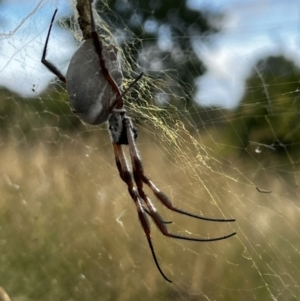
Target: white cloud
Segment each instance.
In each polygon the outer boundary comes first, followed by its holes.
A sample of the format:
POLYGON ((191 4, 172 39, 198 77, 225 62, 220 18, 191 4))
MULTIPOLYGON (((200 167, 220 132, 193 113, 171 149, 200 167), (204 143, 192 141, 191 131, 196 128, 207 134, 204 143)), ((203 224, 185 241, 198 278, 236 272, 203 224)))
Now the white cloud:
POLYGON ((196 99, 200 104, 208 106, 223 106, 228 108, 232 108, 238 104, 244 94, 246 81, 258 60, 273 55, 283 55, 300 67, 300 57, 299 53, 300 45, 300 2, 297 0, 281 1, 277 0, 226 1, 226 7, 223 1, 213 1, 214 5, 210 4, 204 7, 208 3, 204 1, 189 0, 190 6, 199 9, 210 9, 216 12, 224 14, 225 16, 221 24, 221 31, 211 37, 207 40, 200 39, 195 41, 194 46, 196 51, 203 62, 207 69, 205 75, 197 79, 196 99))

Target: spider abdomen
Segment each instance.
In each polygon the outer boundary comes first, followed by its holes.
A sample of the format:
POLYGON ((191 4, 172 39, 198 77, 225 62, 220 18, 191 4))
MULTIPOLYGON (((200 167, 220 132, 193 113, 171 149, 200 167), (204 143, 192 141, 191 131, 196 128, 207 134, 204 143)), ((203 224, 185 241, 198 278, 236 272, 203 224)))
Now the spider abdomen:
MULTIPOLYGON (((90 39, 83 42, 74 55, 70 62, 66 76, 66 86, 72 106, 79 117, 85 122, 91 124, 100 124, 106 122, 108 119, 110 114, 109 109, 111 105, 116 98, 116 94, 104 76, 100 67, 99 66, 99 56, 96 54, 92 39, 90 39)), ((114 80, 119 87, 122 85, 122 75, 120 62, 118 58, 118 53, 116 48, 112 45, 103 49, 103 56, 105 59, 107 69, 114 80)))

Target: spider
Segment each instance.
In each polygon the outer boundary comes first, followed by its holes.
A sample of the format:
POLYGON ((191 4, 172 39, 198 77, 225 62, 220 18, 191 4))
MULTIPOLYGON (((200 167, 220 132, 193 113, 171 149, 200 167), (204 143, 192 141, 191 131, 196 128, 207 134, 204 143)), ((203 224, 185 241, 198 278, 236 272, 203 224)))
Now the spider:
POLYGON ((65 84, 74 112, 86 123, 95 125, 107 122, 111 138, 117 168, 121 179, 126 183, 129 194, 135 204, 139 220, 146 236, 151 253, 156 266, 163 278, 169 282, 172 282, 163 272, 158 262, 151 239, 150 224, 147 215, 151 218, 162 234, 168 237, 183 240, 201 242, 209 242, 227 239, 237 233, 235 232, 220 237, 210 238, 199 238, 173 234, 168 231, 167 224, 172 223, 163 220, 150 199, 144 192, 143 185, 147 185, 159 201, 170 210, 190 217, 206 221, 221 222, 234 222, 236 219, 218 219, 201 216, 190 213, 175 207, 166 195, 158 189, 155 185, 145 174, 135 141, 137 137, 137 132, 131 120, 127 115, 124 106, 123 97, 128 90, 141 78, 143 74, 139 75, 125 91, 121 93, 122 75, 117 49, 113 46, 104 46, 96 31, 91 4, 90 0, 89 5, 91 25, 91 38, 85 40, 74 54, 69 65, 66 77, 50 62, 46 60, 47 47, 52 27, 58 9, 56 9, 51 20, 42 55, 41 62, 65 84), (123 145, 128 145, 132 167, 132 171, 130 171, 123 149, 123 145))

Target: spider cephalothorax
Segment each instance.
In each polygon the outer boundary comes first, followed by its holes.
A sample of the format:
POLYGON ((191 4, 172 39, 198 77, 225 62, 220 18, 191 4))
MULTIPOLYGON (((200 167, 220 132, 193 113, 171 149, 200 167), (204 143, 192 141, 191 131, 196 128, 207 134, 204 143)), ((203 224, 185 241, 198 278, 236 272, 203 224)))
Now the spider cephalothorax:
POLYGON ((121 178, 126 184, 130 195, 135 204, 140 222, 146 236, 153 258, 158 269, 165 280, 172 282, 165 275, 161 269, 155 254, 151 238, 150 224, 147 215, 149 215, 162 234, 169 237, 183 240, 203 242, 208 242, 226 239, 236 234, 235 232, 229 234, 224 236, 212 238, 200 238, 177 235, 169 232, 166 225, 170 223, 163 220, 155 208, 150 199, 145 193, 143 189, 144 184, 148 186, 156 197, 164 206, 173 211, 187 216, 206 221, 221 222, 232 222, 236 219, 217 219, 196 215, 182 210, 174 206, 166 195, 159 190, 154 184, 145 174, 135 141, 137 137, 137 132, 132 123, 131 119, 127 116, 124 108, 123 99, 124 94, 141 78, 142 74, 135 79, 131 85, 122 93, 120 89, 122 85, 122 76, 121 67, 116 47, 112 46, 104 47, 101 40, 98 35, 95 28, 92 10, 90 0, 91 38, 84 41, 82 45, 78 48, 70 62, 66 77, 51 63, 46 60, 47 47, 50 34, 57 10, 55 11, 51 21, 42 56, 41 62, 62 81, 66 84, 70 100, 75 112, 84 122, 95 125, 107 122, 110 133, 117 167, 121 178), (128 145, 132 167, 132 171, 129 169, 122 145, 128 145))
POLYGON ((108 120, 108 128, 110 132, 111 138, 113 142, 119 145, 128 145, 127 131, 126 123, 130 124, 131 130, 133 132, 134 140, 138 139, 137 138, 137 131, 135 127, 133 126, 131 121, 129 117, 127 116, 125 110, 124 112, 119 110, 113 110, 108 120))

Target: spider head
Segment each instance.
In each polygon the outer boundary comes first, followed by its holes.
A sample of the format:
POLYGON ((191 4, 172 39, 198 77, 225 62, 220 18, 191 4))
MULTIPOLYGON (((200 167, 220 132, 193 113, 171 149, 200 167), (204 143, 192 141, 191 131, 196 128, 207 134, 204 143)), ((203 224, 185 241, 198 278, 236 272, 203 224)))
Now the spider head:
POLYGON ((112 141, 117 144, 120 145, 128 145, 128 141, 127 134, 126 130, 127 128, 125 123, 129 121, 130 127, 133 133, 134 139, 136 140, 138 135, 137 132, 136 128, 134 128, 129 117, 126 116, 126 112, 123 108, 123 110, 117 110, 115 109, 110 116, 108 120, 109 130, 111 137, 112 141))

